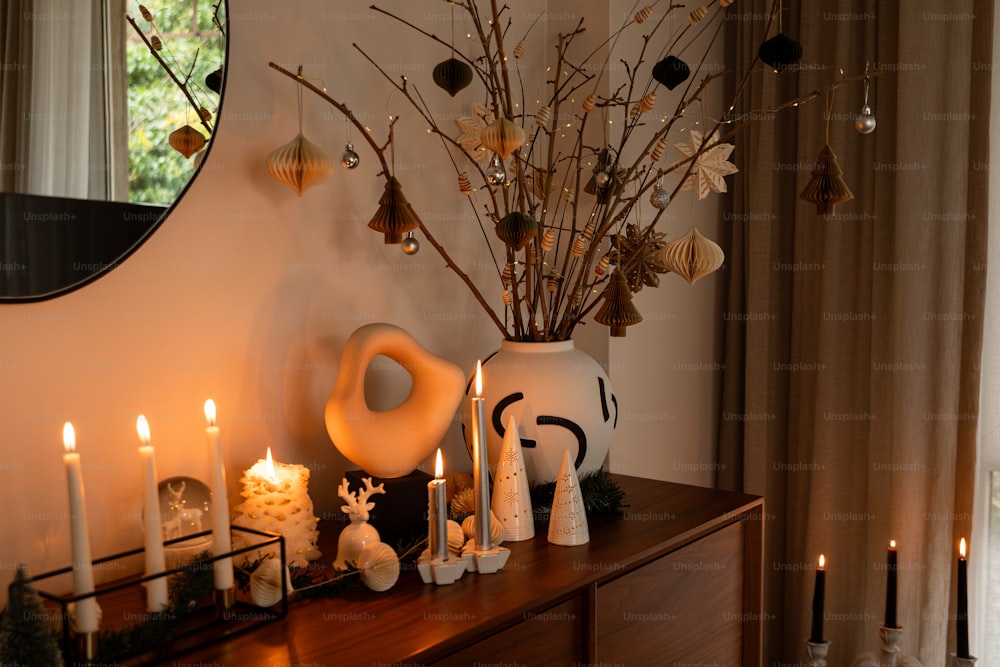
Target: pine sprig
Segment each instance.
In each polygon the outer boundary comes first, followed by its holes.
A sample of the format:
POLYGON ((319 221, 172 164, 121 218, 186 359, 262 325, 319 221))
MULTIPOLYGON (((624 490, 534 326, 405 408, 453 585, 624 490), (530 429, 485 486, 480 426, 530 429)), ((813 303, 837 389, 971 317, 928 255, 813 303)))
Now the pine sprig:
MULTIPOLYGON (((585 508, 588 515, 594 514, 619 512, 628 505, 624 502, 626 494, 605 470, 597 470, 582 477, 579 481, 585 508)), ((552 504, 556 486, 556 481, 542 484, 537 484, 531 487, 531 499, 533 508, 536 513, 547 514, 552 504)))

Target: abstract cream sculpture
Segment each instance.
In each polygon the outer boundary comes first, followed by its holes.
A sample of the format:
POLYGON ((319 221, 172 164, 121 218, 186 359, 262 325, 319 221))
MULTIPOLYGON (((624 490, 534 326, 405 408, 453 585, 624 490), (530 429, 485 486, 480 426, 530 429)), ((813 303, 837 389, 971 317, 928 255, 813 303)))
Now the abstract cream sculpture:
POLYGON ((325 420, 328 433, 335 446, 345 457, 371 475, 382 478, 398 478, 410 473, 436 449, 453 420, 464 391, 465 377, 461 368, 427 351, 406 331, 392 324, 374 323, 359 328, 347 340, 342 354, 336 383, 326 405, 325 420), (397 406, 387 410, 376 411, 369 408, 365 400, 364 381, 369 363, 378 355, 386 356, 401 365, 411 376, 412 386, 407 398, 397 406))

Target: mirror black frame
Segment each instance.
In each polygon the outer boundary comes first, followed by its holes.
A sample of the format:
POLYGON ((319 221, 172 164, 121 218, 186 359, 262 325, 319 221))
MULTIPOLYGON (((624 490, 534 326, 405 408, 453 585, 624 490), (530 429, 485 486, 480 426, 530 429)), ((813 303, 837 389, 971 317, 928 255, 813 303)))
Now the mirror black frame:
MULTIPOLYGON (((225 44, 223 74, 219 94, 219 101, 215 116, 216 120, 213 135, 204 150, 200 161, 171 204, 150 224, 146 230, 110 262, 101 262, 100 266, 84 277, 69 284, 40 293, 17 296, 0 294, 0 303, 30 303, 50 300, 73 292, 109 274, 126 260, 155 233, 182 200, 201 173, 215 144, 222 116, 230 66, 231 28, 229 0, 221 0, 225 13, 225 44)), ((93 209, 88 216, 92 224, 101 224, 101 211, 117 211, 120 217, 128 216, 130 207, 139 212, 132 215, 149 215, 140 211, 144 209, 152 210, 164 207, 139 206, 122 202, 91 200, 77 200, 63 199, 69 209, 63 213, 69 216, 77 215, 70 211, 93 209)), ((29 201, 45 199, 53 200, 59 198, 46 198, 30 195, 16 195, 29 201)), ((79 224, 74 218, 70 218, 73 224, 79 224)))

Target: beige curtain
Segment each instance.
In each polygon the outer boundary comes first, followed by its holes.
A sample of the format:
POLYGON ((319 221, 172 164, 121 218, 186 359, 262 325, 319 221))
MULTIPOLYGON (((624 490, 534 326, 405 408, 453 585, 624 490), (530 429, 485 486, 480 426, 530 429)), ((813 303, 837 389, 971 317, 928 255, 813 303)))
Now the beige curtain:
MULTIPOLYGON (((954 651, 954 565, 958 536, 968 534, 971 521, 986 244, 986 164, 990 68, 973 65, 991 62, 992 2, 973 0, 943 4, 924 0, 902 3, 834 0, 785 4, 783 31, 801 42, 805 51, 797 72, 755 74, 742 109, 760 109, 831 82, 841 67, 848 76, 864 72, 865 61, 878 61, 886 71, 873 82, 871 103, 879 123, 874 135, 857 134, 851 121, 862 107, 863 86, 851 82, 836 90, 830 121, 830 142, 855 197, 825 219, 798 196, 824 143, 824 99, 818 99, 770 122, 755 123, 739 140, 736 153, 743 176, 735 182, 728 307, 727 330, 719 484, 766 496, 764 664, 804 661, 816 556, 823 552, 828 559, 825 638, 831 641, 829 664, 848 664, 860 651, 878 649, 877 625, 884 620, 887 542, 899 542, 899 624, 905 627, 903 648, 927 665, 945 664, 946 651, 954 651)), ((762 41, 768 0, 739 3, 734 21, 737 72, 762 41)))
POLYGON ((20 129, 22 120, 29 109, 30 83, 31 23, 23 18, 26 13, 30 15, 33 5, 32 0, 4 0, 0 10, 0 62, 4 63, 0 70, 0 192, 18 192, 24 187, 27 141, 20 129))

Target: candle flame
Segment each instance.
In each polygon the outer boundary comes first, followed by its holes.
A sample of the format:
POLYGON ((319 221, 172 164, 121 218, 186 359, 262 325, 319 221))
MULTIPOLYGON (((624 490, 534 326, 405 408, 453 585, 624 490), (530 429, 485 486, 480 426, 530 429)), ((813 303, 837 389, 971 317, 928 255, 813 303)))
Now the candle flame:
POLYGON ((818 558, 818 568, 819 570, 823 570, 825 566, 825 558, 824 554, 820 554, 818 558))
POLYGON ((209 427, 215 426, 216 414, 216 406, 213 399, 207 399, 204 405, 204 413, 209 427))
POLYGON ((965 560, 967 551, 966 548, 966 542, 965 537, 961 538, 959 547, 960 557, 965 560))
POLYGON ((274 482, 275 476, 275 469, 272 456, 271 449, 269 446, 267 450, 265 462, 265 471, 267 476, 274 482))
POLYGON ((441 451, 438 447, 436 458, 435 469, 435 478, 440 479, 443 475, 443 461, 441 451))
POLYGON ((150 441, 150 431, 148 423, 144 415, 139 415, 136 423, 136 427, 139 439, 145 445, 149 445, 150 441))
POLYGON ((895 550, 896 548, 896 542, 893 538, 891 541, 890 539, 889 547, 890 549, 895 550))
POLYGON ((475 394, 477 398, 482 396, 482 382, 481 361, 477 360, 476 372, 475 377, 475 386, 476 394, 475 394))
POLYGON ((66 452, 71 452, 75 451, 75 432, 72 423, 66 422, 63 428, 63 439, 64 447, 66 452))

